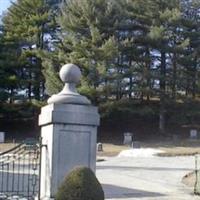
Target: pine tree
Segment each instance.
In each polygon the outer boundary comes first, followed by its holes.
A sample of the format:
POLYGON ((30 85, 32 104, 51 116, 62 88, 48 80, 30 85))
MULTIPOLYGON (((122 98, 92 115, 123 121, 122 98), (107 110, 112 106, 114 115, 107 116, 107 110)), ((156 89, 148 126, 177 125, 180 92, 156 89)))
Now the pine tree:
POLYGON ((148 38, 148 34, 150 27, 152 23, 152 2, 148 0, 143 3, 139 0, 132 0, 127 3, 126 7, 127 15, 126 21, 124 24, 124 31, 129 33, 125 40, 128 40, 127 44, 129 44, 125 48, 125 53, 127 56, 128 61, 124 61, 129 63, 129 80, 130 78, 129 85, 129 99, 132 95, 132 93, 139 93, 142 100, 145 95, 149 101, 151 90, 151 80, 152 76, 151 69, 151 48, 149 44, 148 38), (136 85, 135 89, 132 85, 136 85))
MULTIPOLYGON (((165 132, 165 115, 168 102, 172 100, 176 101, 177 95, 187 84, 184 80, 183 70, 189 71, 183 62, 183 58, 188 60, 191 66, 195 53, 189 53, 190 56, 185 56, 189 49, 194 49, 191 42, 193 40, 198 41, 198 35, 192 39, 192 35, 197 35, 197 31, 187 34, 188 29, 183 19, 183 11, 181 7, 181 1, 150 0, 143 1, 137 0, 120 1, 88 0, 81 1, 77 0, 71 1, 66 2, 62 10, 62 14, 59 20, 61 30, 57 48, 55 52, 53 61, 49 58, 46 65, 47 73, 51 69, 58 71, 60 66, 66 62, 72 62, 82 67, 83 74, 81 91, 93 97, 102 96, 107 99, 114 96, 118 99, 136 96, 142 99, 145 97, 150 100, 150 95, 158 95, 160 100, 160 131, 165 132), (59 67, 56 62, 60 63, 59 67)), ((58 81, 54 81, 47 83, 52 87, 58 81)), ((58 89, 60 84, 56 84, 55 88, 58 89)), ((190 88, 194 88, 192 85, 190 80, 190 88)), ((198 53, 198 47, 194 52, 198 53)), ((197 85, 197 78, 194 85, 197 85)))
POLYGON ((184 33, 184 38, 188 38, 189 44, 185 50, 181 63, 184 67, 184 71, 185 73, 183 77, 186 80, 185 85, 186 94, 187 96, 192 95, 193 98, 195 98, 197 93, 199 90, 198 85, 200 84, 198 83, 199 77, 199 73, 200 55, 200 17, 199 12, 200 6, 200 2, 196 0, 188 1, 182 0, 182 11, 183 19, 182 21, 184 33))
POLYGON ((15 94, 18 90, 20 87, 20 80, 18 76, 19 74, 20 69, 18 60, 19 52, 20 51, 17 51, 16 43, 12 42, 7 43, 7 42, 4 37, 3 32, 3 28, 0 32, 0 100, 4 102, 5 100, 6 102, 9 98, 10 103, 12 103, 14 99, 15 94))
POLYGON ((51 16, 50 9, 47 3, 43 0, 17 0, 9 9, 9 10, 5 17, 3 18, 4 36, 7 41, 15 41, 15 44, 18 44, 18 48, 20 52, 20 58, 23 70, 21 75, 23 76, 24 80, 24 87, 28 92, 28 96, 30 100, 32 93, 34 94, 34 98, 39 100, 44 93, 44 79, 42 73, 42 69, 41 60, 38 55, 38 51, 43 49, 48 48, 45 39, 45 34, 49 33, 52 25, 51 22, 51 16))
POLYGON ((84 1, 76 0, 67 1, 62 9, 62 13, 59 19, 59 23, 62 31, 61 40, 60 51, 59 55, 63 60, 65 62, 72 62, 82 67, 83 76, 82 83, 82 88, 79 89, 84 93, 85 88, 91 95, 95 102, 96 100, 97 94, 95 91, 103 92, 106 87, 106 82, 108 82, 110 71, 113 67, 113 61, 117 54, 118 50, 118 46, 115 35, 115 32, 120 20, 120 14, 122 10, 119 3, 112 1, 100 0, 96 1, 90 0, 82 0, 84 1), (105 84, 105 87, 102 86, 105 84))
MULTIPOLYGON (((179 24, 181 18, 180 5, 179 0, 175 1, 174 0, 168 1, 161 0, 152 1, 154 5, 153 7, 154 13, 153 18, 153 22, 152 26, 150 30, 149 36, 152 40, 152 47, 157 55, 157 59, 159 74, 159 86, 160 108, 160 113, 159 128, 161 133, 165 133, 165 125, 166 121, 165 117, 166 109, 166 104, 169 98, 168 88, 170 80, 169 79, 169 69, 171 64, 169 63, 170 57, 169 59, 169 54, 174 51, 177 46, 176 41, 171 40, 176 36, 175 31, 178 29, 177 24, 179 24)), ((174 67, 174 81, 176 78, 176 71, 174 67)), ((173 83, 175 88, 175 83, 173 83)))

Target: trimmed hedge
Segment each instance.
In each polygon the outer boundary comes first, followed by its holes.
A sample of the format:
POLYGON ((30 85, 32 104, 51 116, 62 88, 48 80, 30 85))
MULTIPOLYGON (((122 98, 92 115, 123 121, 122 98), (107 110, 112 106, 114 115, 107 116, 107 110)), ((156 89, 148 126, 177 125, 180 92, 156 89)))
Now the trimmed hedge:
POLYGON ((68 174, 59 188, 55 198, 57 200, 104 200, 104 193, 102 188, 101 185, 97 179, 95 175, 90 168, 84 167, 77 167, 68 174))

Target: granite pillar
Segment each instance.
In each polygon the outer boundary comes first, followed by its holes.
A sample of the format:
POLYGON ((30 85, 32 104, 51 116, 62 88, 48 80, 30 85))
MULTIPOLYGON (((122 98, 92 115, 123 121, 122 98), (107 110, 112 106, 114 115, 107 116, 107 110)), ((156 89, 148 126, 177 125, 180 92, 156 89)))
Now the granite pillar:
POLYGON ((90 168, 95 172, 96 162, 96 150, 97 128, 99 124, 99 116, 97 108, 91 105, 90 101, 85 97, 77 93, 75 86, 79 81, 81 74, 79 68, 72 64, 67 64, 62 67, 60 73, 60 78, 65 84, 63 90, 59 93, 49 98, 47 107, 46 105, 41 109, 41 113, 39 117, 39 124, 41 127, 41 134, 43 147, 42 150, 41 169, 40 192, 40 199, 50 199, 54 197, 60 184, 68 173, 76 166, 86 166, 90 168))

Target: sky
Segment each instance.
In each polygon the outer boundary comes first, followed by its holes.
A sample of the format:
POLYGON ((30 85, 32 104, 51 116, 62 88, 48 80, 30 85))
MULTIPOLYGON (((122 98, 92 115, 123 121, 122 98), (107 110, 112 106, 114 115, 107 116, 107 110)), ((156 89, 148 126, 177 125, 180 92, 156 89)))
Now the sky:
POLYGON ((0 14, 1 16, 2 12, 6 10, 11 4, 11 0, 0 0, 0 14))

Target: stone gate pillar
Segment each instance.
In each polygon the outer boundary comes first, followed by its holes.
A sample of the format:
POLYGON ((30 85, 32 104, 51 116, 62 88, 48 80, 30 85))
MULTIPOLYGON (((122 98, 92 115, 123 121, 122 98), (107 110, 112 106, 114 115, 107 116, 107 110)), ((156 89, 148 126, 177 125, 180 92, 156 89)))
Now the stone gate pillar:
POLYGON ((76 166, 84 165, 95 171, 96 163, 96 150, 97 128, 99 124, 99 115, 96 107, 92 106, 89 100, 85 97, 77 93, 76 89, 76 85, 80 80, 81 74, 80 70, 76 65, 70 64, 65 64, 60 71, 60 78, 65 84, 63 90, 59 93, 53 96, 48 99, 48 105, 42 108, 39 118, 39 126, 41 126, 41 133, 43 148, 42 147, 41 169, 40 192, 40 199, 53 199, 59 185, 68 172, 76 166))

